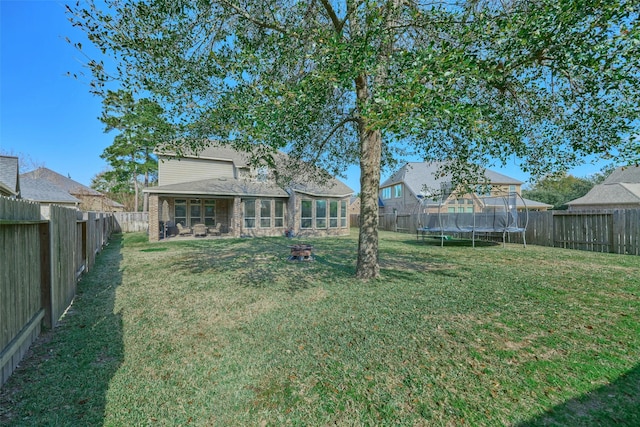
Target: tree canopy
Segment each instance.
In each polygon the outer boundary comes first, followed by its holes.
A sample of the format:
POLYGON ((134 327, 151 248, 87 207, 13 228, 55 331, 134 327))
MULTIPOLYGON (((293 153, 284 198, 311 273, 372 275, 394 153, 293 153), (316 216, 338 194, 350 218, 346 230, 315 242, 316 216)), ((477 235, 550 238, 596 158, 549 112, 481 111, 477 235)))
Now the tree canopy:
POLYGON ((456 184, 477 180, 482 166, 519 157, 525 170, 536 176, 574 166, 588 153, 637 163, 640 153, 634 139, 638 129, 640 97, 638 2, 633 0, 568 1, 542 0, 482 0, 427 2, 411 0, 313 0, 309 1, 259 0, 134 1, 107 1, 103 9, 90 0, 87 6, 69 7, 73 24, 86 30, 91 40, 104 52, 113 54, 118 68, 108 71, 102 61, 90 61, 98 92, 111 77, 126 87, 154 94, 169 109, 185 135, 179 142, 196 149, 206 136, 248 151, 259 144, 258 161, 270 161, 275 150, 283 150, 293 157, 316 164, 339 176, 349 164, 361 164, 361 213, 357 273, 360 278, 378 277, 377 201, 381 168, 392 166, 408 153, 429 160, 445 160, 456 184))
MULTIPOLYGON (((113 144, 106 148, 100 156, 110 164, 111 169, 103 173, 103 179, 117 183, 110 191, 123 192, 131 192, 135 194, 135 212, 139 207, 138 198, 139 177, 144 176, 143 186, 147 187, 157 174, 158 166, 154 150, 156 146, 171 139, 173 129, 163 116, 164 112, 161 106, 154 101, 147 98, 135 99, 132 92, 124 90, 107 91, 103 100, 103 113, 99 119, 105 124, 105 133, 114 130, 120 131, 114 138, 113 144)), ((147 211, 146 197, 142 211, 147 211)))

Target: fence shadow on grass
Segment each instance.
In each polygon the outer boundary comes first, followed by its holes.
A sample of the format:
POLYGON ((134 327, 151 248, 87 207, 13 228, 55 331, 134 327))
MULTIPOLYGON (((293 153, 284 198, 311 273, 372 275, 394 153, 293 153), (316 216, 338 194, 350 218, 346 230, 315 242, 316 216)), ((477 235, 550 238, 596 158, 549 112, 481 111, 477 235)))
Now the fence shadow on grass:
POLYGON ((518 427, 562 426, 590 426, 595 425, 640 426, 640 363, 632 369, 621 376, 609 385, 603 386, 585 395, 572 399, 552 408, 543 414, 535 418, 519 424, 518 427))
POLYGON ((94 267, 78 284, 76 297, 56 329, 44 333, 34 344, 20 366, 0 391, 0 425, 103 425, 107 394, 110 382, 124 360, 122 319, 120 313, 114 313, 115 291, 122 281, 120 266, 122 258, 120 249, 122 237, 114 234, 110 243, 97 258, 94 267))

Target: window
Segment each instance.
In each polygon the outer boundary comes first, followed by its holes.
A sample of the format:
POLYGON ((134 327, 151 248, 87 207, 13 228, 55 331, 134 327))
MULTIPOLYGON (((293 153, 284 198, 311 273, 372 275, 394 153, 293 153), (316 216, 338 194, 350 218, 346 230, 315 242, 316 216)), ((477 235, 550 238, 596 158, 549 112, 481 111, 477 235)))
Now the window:
POLYGON ((187 201, 183 199, 175 199, 174 216, 176 224, 181 223, 186 226, 187 201))
POLYGON ((343 200, 342 202, 341 200, 341 206, 340 223, 341 227, 346 227, 347 225, 347 201, 343 200))
POLYGON ((189 209, 190 225, 194 225, 202 222, 201 217, 201 207, 200 200, 196 199, 194 199, 189 201, 189 209))
POLYGON ((463 213, 465 212, 465 208, 463 206, 459 206, 461 207, 458 207, 458 211, 459 213, 463 213))
POLYGON ((397 198, 401 198, 402 196, 402 184, 396 184, 394 187, 394 197, 397 198))
POLYGON ((334 228, 338 227, 338 201, 330 201, 329 214, 329 227, 334 228))
POLYGON ((312 228, 312 222, 313 218, 312 213, 312 200, 302 200, 301 205, 301 228, 312 228))
POLYGON ((454 207, 448 207, 447 209, 448 213, 454 213, 456 212, 456 208, 454 207))
POLYGON ((472 213, 474 212, 474 208, 472 207, 466 207, 466 212, 468 213, 472 213))
POLYGON ((327 204, 326 200, 316 200, 316 228, 327 228, 327 204))
POLYGON ((274 227, 284 227, 284 201, 280 200, 276 200, 275 203, 275 208, 274 227))
POLYGON ((491 186, 489 185, 478 185, 476 188, 476 194, 478 194, 480 196, 490 196, 491 194, 491 186))
POLYGON ((244 200, 244 228, 255 228, 256 214, 255 204, 255 200, 244 200))
POLYGON ((271 228, 271 200, 261 200, 260 219, 260 228, 271 228))
POLYGON ((269 170, 267 166, 261 166, 257 168, 257 181, 259 182, 263 182, 267 181, 268 175, 269 170))
POLYGON ((215 200, 205 200, 204 203, 204 221, 205 225, 210 226, 215 226, 215 200))
POLYGON ((509 192, 516 192, 516 186, 514 185, 509 185, 509 192))
POLYGON ((382 199, 391 199, 391 187, 387 187, 382 189, 382 199))

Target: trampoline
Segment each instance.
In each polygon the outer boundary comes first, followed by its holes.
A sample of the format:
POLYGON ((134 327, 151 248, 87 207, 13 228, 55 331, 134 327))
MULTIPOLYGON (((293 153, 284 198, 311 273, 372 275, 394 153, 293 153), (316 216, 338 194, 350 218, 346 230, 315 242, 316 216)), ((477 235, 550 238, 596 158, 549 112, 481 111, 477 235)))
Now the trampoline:
POLYGON ((446 233, 470 234, 474 248, 477 235, 502 234, 503 247, 510 233, 519 233, 522 237, 523 244, 526 248, 526 239, 525 234, 528 221, 528 215, 524 199, 516 192, 507 192, 503 194, 483 195, 472 193, 459 194, 448 190, 446 185, 443 184, 439 200, 435 201, 426 198, 422 198, 418 207, 417 239, 430 235, 441 240, 441 247, 449 237, 446 233), (522 213, 518 211, 518 207, 523 207, 522 213))

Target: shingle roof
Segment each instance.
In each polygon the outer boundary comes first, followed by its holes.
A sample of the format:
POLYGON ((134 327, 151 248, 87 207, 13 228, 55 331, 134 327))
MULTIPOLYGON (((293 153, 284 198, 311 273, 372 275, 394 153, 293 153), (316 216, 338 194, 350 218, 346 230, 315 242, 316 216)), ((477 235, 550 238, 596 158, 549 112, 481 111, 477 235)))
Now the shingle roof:
POLYGON ((19 169, 19 162, 17 157, 11 156, 0 156, 0 185, 14 196, 18 195, 20 192, 19 169))
MULTIPOLYGON (((438 170, 444 163, 438 162, 409 162, 397 171, 390 177, 381 184, 381 188, 391 185, 403 182, 409 188, 412 193, 417 195, 423 193, 425 187, 431 189, 439 189, 441 183, 445 183, 451 180, 451 175, 437 176, 438 170)), ((488 169, 483 170, 485 176, 491 184, 514 185, 523 184, 518 180, 488 169)))
POLYGON ((20 178, 32 178, 41 181, 45 180, 55 185, 61 189, 66 191, 71 194, 80 195, 102 196, 101 193, 73 180, 47 168, 42 167, 33 171, 26 173, 20 175, 20 178))
POLYGON ((603 183, 595 186, 583 197, 568 202, 567 205, 572 206, 576 206, 587 205, 591 206, 598 205, 624 205, 628 204, 635 205, 640 205, 640 167, 636 166, 629 166, 627 167, 618 167, 607 177, 603 183))
POLYGON ((640 204, 640 183, 612 183, 610 184, 601 184, 594 186, 585 196, 566 203, 571 206, 588 205, 605 205, 640 204))
POLYGON ((614 170, 605 180, 602 184, 625 183, 640 183, 640 166, 629 166, 625 167, 619 167, 614 170))
POLYGON ((183 194, 186 196, 242 196, 265 197, 288 197, 288 193, 274 184, 267 182, 259 182, 240 179, 226 178, 216 178, 212 179, 160 186, 144 189, 144 192, 155 193, 178 194, 183 194))
POLYGON ((62 203, 66 204, 73 203, 80 203, 80 201, 64 190, 52 183, 46 180, 37 179, 27 176, 21 176, 21 194, 23 199, 25 199, 45 203, 62 203))

